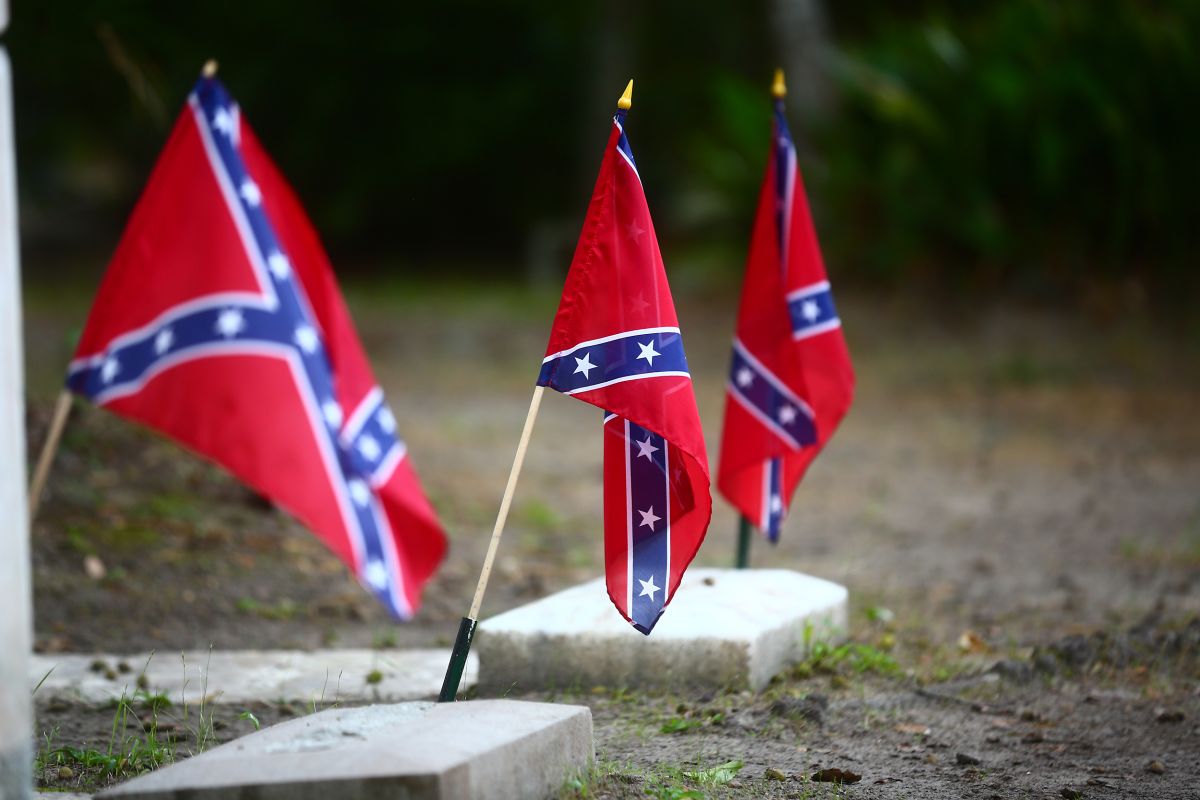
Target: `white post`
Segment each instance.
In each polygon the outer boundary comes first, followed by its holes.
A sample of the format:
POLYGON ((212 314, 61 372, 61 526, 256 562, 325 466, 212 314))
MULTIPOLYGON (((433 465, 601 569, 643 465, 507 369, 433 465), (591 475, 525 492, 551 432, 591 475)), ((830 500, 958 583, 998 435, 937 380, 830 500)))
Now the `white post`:
MULTIPOLYGON (((28 667, 32 633, 30 566, 26 487, 22 338, 15 163, 12 112, 12 87, 10 63, 5 48, 0 47, 0 800, 25 800, 31 795, 33 723, 28 667)), ((0 33, 8 27, 8 0, 0 0, 0 33)))

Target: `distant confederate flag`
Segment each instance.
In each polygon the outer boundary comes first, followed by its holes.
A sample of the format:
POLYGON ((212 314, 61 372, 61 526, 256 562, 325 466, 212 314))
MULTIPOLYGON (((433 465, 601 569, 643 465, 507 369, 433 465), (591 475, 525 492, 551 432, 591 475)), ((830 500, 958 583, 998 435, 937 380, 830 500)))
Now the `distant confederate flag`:
POLYGON ((773 140, 752 237, 737 324, 729 378, 718 482, 721 493, 774 542, 796 486, 846 413, 853 397, 854 375, 813 226, 784 112, 781 75, 774 113, 773 140))
POLYGON ((444 536, 396 431, 396 422, 371 371, 318 238, 296 198, 219 82, 202 77, 194 88, 141 197, 101 285, 66 380, 69 388, 118 414, 153 427, 224 467, 305 523, 397 618, 409 618, 419 606, 421 590, 446 550, 444 536))
POLYGON ((538 383, 604 409, 604 511, 606 579, 609 595, 619 612, 641 632, 648 635, 674 594, 685 570, 701 544, 711 516, 707 456, 678 322, 637 167, 624 130, 626 111, 618 109, 554 323, 538 383))

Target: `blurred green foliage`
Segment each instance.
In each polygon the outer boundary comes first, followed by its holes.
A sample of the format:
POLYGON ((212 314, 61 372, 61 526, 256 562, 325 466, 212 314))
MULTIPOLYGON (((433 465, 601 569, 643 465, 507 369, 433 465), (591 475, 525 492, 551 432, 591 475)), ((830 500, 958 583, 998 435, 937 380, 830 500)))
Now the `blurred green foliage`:
POLYGON ((1200 183, 1200 162, 1194 146, 1200 83, 1200 3, 1158 2, 1010 0, 998 3, 930 4, 917 13, 888 11, 844 50, 835 67, 842 92, 840 108, 820 126, 816 147, 821 159, 814 188, 823 207, 825 245, 867 280, 894 283, 911 279, 951 286, 1042 294, 1120 285, 1129 291, 1194 287, 1197 238, 1195 189, 1200 183))
MULTIPOLYGON (((96 268, 104 261, 202 62, 211 55, 260 137, 295 186, 339 263, 467 264, 479 271, 546 276, 525 264, 539 258, 565 270, 608 131, 607 116, 628 75, 638 78, 630 131, 664 249, 688 251, 688 267, 736 280, 742 264, 770 129, 767 83, 789 37, 770 24, 792 0, 702 6, 684 0, 560 3, 549 0, 473 0, 450 8, 434 4, 229 3, 165 4, 143 0, 16 3, 7 42, 14 64, 23 224, 26 250, 88 252, 96 268)), ((830 22, 829 56, 816 59, 836 90, 827 106, 790 110, 827 260, 838 281, 1058 297, 1100 289, 1118 294, 1194 288, 1195 200, 1200 162, 1192 153, 1195 97, 1200 89, 1200 4, 1187 2, 866 0, 852 4, 824 3, 830 22)))

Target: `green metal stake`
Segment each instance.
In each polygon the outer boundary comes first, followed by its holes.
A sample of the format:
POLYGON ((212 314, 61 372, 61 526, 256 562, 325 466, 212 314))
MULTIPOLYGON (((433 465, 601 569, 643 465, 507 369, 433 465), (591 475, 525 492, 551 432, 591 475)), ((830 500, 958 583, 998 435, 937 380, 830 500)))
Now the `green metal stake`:
POLYGON ((752 527, 750 521, 744 516, 740 516, 739 520, 737 550, 736 557, 736 568, 740 569, 744 569, 748 567, 750 546, 752 538, 752 527))
POLYGON ((468 617, 463 617, 461 621, 444 681, 439 695, 438 702, 451 702, 455 700, 470 649, 477 621, 468 617))

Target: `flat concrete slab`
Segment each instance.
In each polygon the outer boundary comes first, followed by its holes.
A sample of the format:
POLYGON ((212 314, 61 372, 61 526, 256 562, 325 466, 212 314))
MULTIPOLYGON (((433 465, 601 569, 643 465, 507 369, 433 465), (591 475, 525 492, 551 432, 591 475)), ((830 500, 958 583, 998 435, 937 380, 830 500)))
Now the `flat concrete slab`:
POLYGON ((459 799, 493 798, 518 800, 556 796, 568 777, 585 770, 594 757, 591 714, 587 707, 502 700, 486 700, 439 704, 420 702, 331 710, 277 725, 101 793, 97 798, 139 798, 143 800, 319 800, 459 799))
MULTIPOLYGON (((150 691, 166 693, 172 701, 193 704, 206 696, 211 703, 239 704, 250 701, 301 700, 389 702, 437 697, 450 655, 450 650, 358 650, 280 651, 227 651, 117 655, 106 654, 88 655, 71 654, 35 655, 30 662, 29 681, 32 688, 49 673, 34 697, 39 703, 54 698, 100 703, 136 693, 138 676, 144 669, 150 691)), ((472 653, 464 672, 463 689, 475 682, 479 663, 472 653)))
POLYGON ((775 674, 805 657, 809 641, 843 639, 847 623, 847 590, 843 586, 790 570, 688 569, 677 594, 648 638, 623 621, 610 602, 602 578, 574 587, 481 622, 474 648, 480 659, 479 686, 485 692, 548 688, 625 687, 763 688, 775 674))

